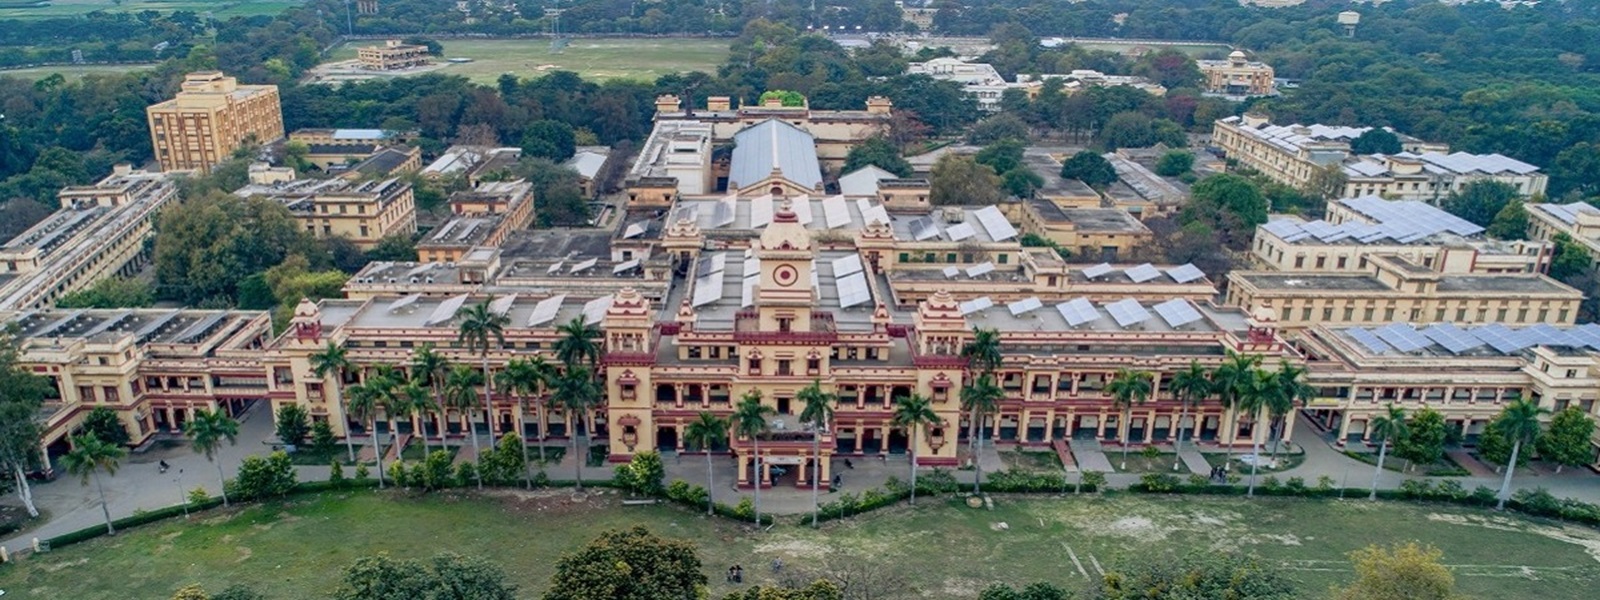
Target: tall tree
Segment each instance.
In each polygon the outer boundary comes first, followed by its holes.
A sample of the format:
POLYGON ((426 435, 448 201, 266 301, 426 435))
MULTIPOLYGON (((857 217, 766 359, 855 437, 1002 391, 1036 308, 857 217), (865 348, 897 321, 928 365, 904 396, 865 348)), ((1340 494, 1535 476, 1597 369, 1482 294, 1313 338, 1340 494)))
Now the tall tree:
MULTIPOLYGON (((542 358, 537 356, 532 359, 512 358, 497 376, 497 383, 503 394, 514 398, 520 394, 519 406, 526 406, 532 404, 532 400, 544 389, 551 374, 549 367, 542 358)), ((522 430, 518 430, 517 437, 522 442, 523 454, 523 464, 527 465, 527 442, 522 430)), ((531 471, 525 468, 524 475, 528 489, 532 487, 531 471)), ((543 457, 543 450, 541 446, 541 461, 543 457)))
POLYGON ((1282 383, 1274 373, 1258 368, 1253 371, 1251 379, 1241 395, 1239 404, 1242 411, 1251 415, 1253 424, 1252 439, 1252 457, 1247 496, 1253 497, 1260 463, 1261 437, 1259 430, 1263 416, 1268 416, 1268 437, 1272 436, 1272 424, 1277 419, 1270 416, 1286 412, 1292 408, 1292 401, 1287 396, 1286 391, 1282 383))
POLYGON ((812 447, 811 475, 812 487, 813 512, 812 527, 818 527, 820 510, 819 495, 821 472, 820 438, 823 432, 830 429, 833 415, 833 404, 836 399, 833 394, 827 393, 821 389, 820 381, 816 380, 795 395, 802 408, 798 421, 811 427, 812 447))
POLYGON ((1569 406, 1553 414, 1548 431, 1539 437, 1536 445, 1540 456, 1557 464, 1557 474, 1566 466, 1581 467, 1592 462, 1594 452, 1591 440, 1595 429, 1595 421, 1577 406, 1569 406))
POLYGON ((1170 387, 1175 397, 1179 400, 1181 408, 1179 423, 1179 436, 1175 448, 1174 472, 1179 470, 1181 462, 1180 454, 1185 421, 1191 408, 1200 408, 1212 393, 1213 385, 1209 371, 1200 365, 1197 360, 1193 360, 1187 368, 1174 374, 1170 387))
POLYGON ((1455 215, 1480 226, 1489 227, 1500 213, 1519 196, 1516 188, 1507 183, 1491 180, 1480 180, 1468 184, 1459 191, 1452 193, 1443 200, 1443 208, 1455 215))
POLYGON ((568 368, 580 364, 587 364, 592 372, 596 367, 601 350, 599 340, 602 334, 598 327, 588 323, 581 317, 576 317, 569 322, 558 326, 557 333, 559 337, 552 348, 557 358, 568 368))
POLYGON ((1373 127, 1361 134, 1351 142, 1351 152, 1358 154, 1396 154, 1402 152, 1402 145, 1398 135, 1386 129, 1373 127))
MULTIPOLYGON (((480 356, 483 379, 483 404, 486 429, 492 439, 494 435, 492 392, 492 378, 489 368, 488 353, 491 348, 491 339, 494 347, 504 347, 504 328, 509 325, 509 319, 506 314, 491 309, 491 297, 467 309, 461 318, 458 328, 457 341, 463 343, 469 351, 476 351, 480 356)), ((477 437, 474 424, 469 431, 473 441, 475 451, 478 450, 477 437)), ((482 478, 480 474, 477 483, 482 490, 482 478)))
POLYGON ((932 408, 931 402, 927 397, 914 393, 898 399, 895 404, 891 423, 906 430, 909 435, 908 451, 910 462, 910 505, 915 503, 918 468, 917 461, 917 447, 922 435, 927 428, 941 425, 942 421, 932 408))
POLYGON ((1139 371, 1123 368, 1118 370, 1107 384, 1105 390, 1112 398, 1112 406, 1121 413, 1119 420, 1119 436, 1122 446, 1121 469, 1126 470, 1126 460, 1130 443, 1128 438, 1131 431, 1131 415, 1133 407, 1142 404, 1149 399, 1153 391, 1153 375, 1145 371, 1139 371))
POLYGON ((330 340, 325 347, 308 357, 315 376, 325 382, 329 373, 336 377, 330 389, 323 390, 323 396, 334 400, 333 404, 338 412, 347 447, 348 459, 352 464, 355 460, 352 440, 349 430, 349 420, 343 407, 344 386, 348 371, 353 365, 348 356, 347 350, 330 340))
POLYGON ((979 493, 982 479, 981 468, 978 455, 984 416, 995 410, 1004 393, 995 381, 994 372, 1003 362, 998 329, 974 327, 972 338, 964 343, 960 351, 961 356, 967 361, 965 377, 966 383, 961 392, 962 407, 969 412, 968 433, 969 457, 975 467, 974 494, 979 493))
POLYGON ((1267 406, 1273 433, 1273 441, 1272 460, 1275 465, 1278 449, 1287 428, 1287 418, 1297 405, 1303 406, 1316 396, 1316 391, 1305 379, 1307 368, 1292 365, 1285 361, 1280 361, 1280 365, 1276 373, 1276 384, 1279 388, 1267 406))
POLYGON ((1260 355, 1246 355, 1235 353, 1229 350, 1222 364, 1217 367, 1212 376, 1213 388, 1224 411, 1223 426, 1226 430, 1227 448, 1227 457, 1224 464, 1231 469, 1231 461, 1238 429, 1241 396, 1246 388, 1253 382, 1254 372, 1261 359, 1260 355))
POLYGON ((94 480, 100 500, 108 534, 114 536, 116 532, 113 525, 100 475, 102 471, 109 475, 114 475, 118 469, 120 459, 126 455, 122 448, 102 441, 92 436, 84 435, 73 439, 73 449, 61 458, 62 462, 68 473, 79 477, 81 485, 87 485, 90 479, 94 480))
POLYGON ((1374 545, 1349 553, 1357 576, 1350 586, 1335 589, 1334 600, 1458 600, 1462 598, 1455 590, 1455 581, 1450 569, 1439 563, 1443 552, 1432 546, 1421 546, 1414 542, 1408 542, 1388 548, 1374 545))
POLYGON ((715 491, 712 455, 715 444, 728 438, 728 421, 708 411, 701 411, 695 420, 688 424, 684 432, 685 443, 701 449, 705 453, 708 480, 707 491, 707 516, 714 515, 714 499, 715 491))
POLYGON ((1088 150, 1084 150, 1075 154, 1064 163, 1060 172, 1061 177, 1067 179, 1076 179, 1098 189, 1111 185, 1118 180, 1118 176, 1113 166, 1101 154, 1088 150))
POLYGON ((1408 470, 1414 469, 1417 464, 1429 465, 1443 458, 1448 426, 1444 415, 1431 407, 1427 407, 1413 414, 1404 437, 1395 441, 1396 453, 1408 462, 1408 470))
POLYGON ((283 404, 276 414, 275 427, 275 433, 281 443, 298 447, 302 446, 309 435, 311 427, 310 418, 304 406, 293 403, 283 404))
POLYGON ((762 458, 759 445, 760 438, 768 429, 767 417, 775 413, 774 409, 765 405, 762 400, 762 394, 759 389, 753 388, 744 393, 736 406, 730 420, 734 431, 737 435, 751 439, 755 473, 751 476, 754 482, 754 492, 755 523, 759 528, 761 521, 760 517, 761 499, 760 490, 763 482, 762 471, 762 458))
POLYGON ((933 167, 930 185, 930 202, 935 205, 995 205, 1001 201, 1001 179, 990 167, 978 163, 973 157, 951 153, 939 158, 933 167))
MULTIPOLYGON (((416 408, 423 421, 421 434, 426 444, 427 434, 427 425, 434 421, 433 411, 438 411, 442 403, 444 387, 452 369, 448 359, 436 351, 433 343, 425 343, 413 353, 409 367, 412 380, 421 382, 428 386, 432 396, 432 404, 419 404, 416 408)), ((443 433, 441 429, 441 445, 443 442, 443 433)))
POLYGON ((643 527, 636 526, 630 529, 607 531, 577 551, 563 556, 557 562, 548 587, 543 596, 543 600, 637 600, 688 599, 700 597, 707 582, 695 546, 690 542, 659 537, 643 527))
POLYGON ((220 409, 213 411, 203 409, 197 410, 193 418, 184 425, 185 434, 191 441, 191 445, 194 451, 203 455, 217 466, 224 507, 228 505, 226 489, 226 479, 222 462, 216 455, 224 442, 235 446, 239 430, 239 423, 227 415, 220 409))
POLYGON ((583 478, 581 469, 586 459, 580 451, 577 427, 586 417, 590 409, 600 401, 600 392, 588 369, 582 366, 566 368, 555 380, 555 384, 552 389, 552 399, 563 407, 568 421, 568 436, 571 442, 573 456, 575 460, 575 473, 576 489, 581 491, 583 478))
POLYGON ((1372 483, 1369 495, 1369 500, 1376 500, 1376 494, 1387 450, 1390 442, 1405 437, 1408 429, 1405 413, 1402 408, 1389 404, 1384 413, 1372 417, 1369 421, 1369 427, 1371 431, 1371 437, 1380 443, 1380 450, 1375 467, 1372 483))
POLYGON ((1509 240, 1526 240, 1529 223, 1529 216, 1524 202, 1518 199, 1508 202, 1495 216, 1487 228, 1487 234, 1495 238, 1509 240))
POLYGON ((868 166, 875 166, 901 177, 909 177, 913 171, 912 166, 901 154, 900 150, 883 137, 873 136, 851 148, 846 157, 842 172, 847 174, 868 166))
POLYGON ((1498 496, 1497 510, 1503 510, 1506 502, 1511 497, 1511 483, 1518 460, 1521 448, 1525 445, 1533 443, 1539 435, 1541 427, 1540 419, 1542 415, 1549 414, 1547 410, 1528 400, 1516 400, 1506 406, 1497 418, 1498 430, 1512 442, 1512 449, 1502 481, 1498 496))

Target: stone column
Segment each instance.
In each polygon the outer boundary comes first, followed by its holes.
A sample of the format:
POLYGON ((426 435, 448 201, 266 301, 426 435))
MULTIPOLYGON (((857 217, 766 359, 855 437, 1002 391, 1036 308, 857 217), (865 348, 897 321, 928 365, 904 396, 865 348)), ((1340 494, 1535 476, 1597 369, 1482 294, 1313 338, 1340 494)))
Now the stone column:
POLYGON ((767 487, 771 486, 772 481, 771 476, 771 464, 765 461, 762 461, 760 471, 760 486, 767 487))
POLYGON ((1346 443, 1347 434, 1350 421, 1350 410, 1345 410, 1341 412, 1339 425, 1337 431, 1336 446, 1343 447, 1346 443))
POLYGON ((854 439, 854 452, 857 454, 861 454, 863 450, 865 428, 862 426, 860 421, 857 421, 857 425, 854 429, 855 436, 854 439))
POLYGON ((1144 443, 1149 444, 1153 442, 1153 435, 1155 426, 1156 410, 1152 408, 1146 413, 1146 424, 1144 428, 1144 443))
POLYGON ((1297 420, 1295 411, 1291 411, 1285 418, 1286 422, 1285 422, 1282 434, 1282 442, 1287 443, 1292 442, 1292 437, 1295 426, 1297 420))
POLYGON ((737 464, 737 476, 739 485, 743 485, 749 483, 749 461, 747 456, 740 455, 737 464))

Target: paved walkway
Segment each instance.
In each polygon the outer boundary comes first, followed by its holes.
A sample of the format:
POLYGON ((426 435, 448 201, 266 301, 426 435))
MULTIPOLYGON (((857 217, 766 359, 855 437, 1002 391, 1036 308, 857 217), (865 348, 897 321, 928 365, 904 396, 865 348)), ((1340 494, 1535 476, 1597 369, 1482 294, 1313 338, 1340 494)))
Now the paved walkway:
POLYGON ((1082 471, 1095 471, 1108 474, 1114 471, 1111 461, 1107 457, 1098 441, 1091 439, 1073 439, 1068 443, 1082 471))
POLYGON ((1186 468, 1193 474, 1205 476, 1209 476, 1212 468, 1210 464, 1195 444, 1189 443, 1184 443, 1181 450, 1178 451, 1178 456, 1186 468))

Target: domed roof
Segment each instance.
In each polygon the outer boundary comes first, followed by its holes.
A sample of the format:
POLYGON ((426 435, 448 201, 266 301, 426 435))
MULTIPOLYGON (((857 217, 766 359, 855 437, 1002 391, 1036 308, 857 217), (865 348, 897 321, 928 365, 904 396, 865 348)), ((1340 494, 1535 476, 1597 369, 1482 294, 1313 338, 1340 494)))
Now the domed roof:
POLYGON ((1235 60, 1240 61, 1247 60, 1247 55, 1241 50, 1235 50, 1228 55, 1230 60, 1235 60))
POLYGON ((797 216, 789 202, 785 201, 775 213, 772 221, 765 229, 760 238, 761 248, 767 250, 809 250, 811 246, 811 235, 798 220, 797 216))

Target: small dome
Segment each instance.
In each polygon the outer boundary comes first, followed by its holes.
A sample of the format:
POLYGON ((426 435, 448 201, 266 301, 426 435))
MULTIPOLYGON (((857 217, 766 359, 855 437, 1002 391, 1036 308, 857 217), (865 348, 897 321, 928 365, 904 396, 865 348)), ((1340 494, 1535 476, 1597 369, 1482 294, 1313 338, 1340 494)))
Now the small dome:
POLYGON ((1228 55, 1230 60, 1241 61, 1247 60, 1247 55, 1243 51, 1239 50, 1235 50, 1228 55))

